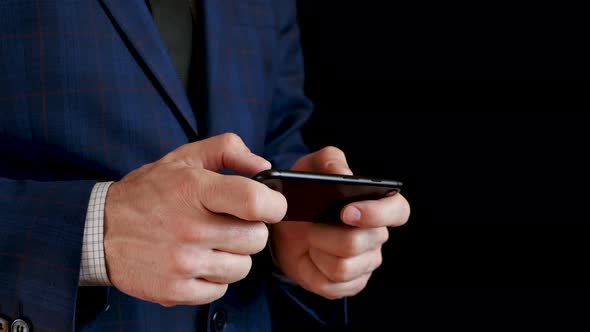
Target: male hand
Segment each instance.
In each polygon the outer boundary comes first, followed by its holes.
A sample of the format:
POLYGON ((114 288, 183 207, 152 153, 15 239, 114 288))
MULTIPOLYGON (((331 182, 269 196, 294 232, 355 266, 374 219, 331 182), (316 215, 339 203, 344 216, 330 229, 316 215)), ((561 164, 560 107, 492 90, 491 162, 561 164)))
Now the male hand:
MULTIPOLYGON (((335 299, 354 295, 364 289, 373 271, 382 264, 381 246, 388 240, 388 226, 402 226, 409 218, 410 206, 401 193, 378 200, 355 202, 344 207, 341 213, 342 224, 295 222, 283 222, 271 226, 271 244, 275 262, 285 275, 307 290, 329 299, 335 299)), ((344 153, 337 148, 329 147, 303 157, 293 166, 293 170, 351 175, 344 153)))
POLYGON ((245 177, 224 175, 214 172, 221 169, 228 169, 244 174, 252 175, 270 167, 270 163, 262 158, 251 153, 239 137, 233 134, 226 134, 182 146, 155 162, 142 166, 111 186, 107 195, 105 207, 105 251, 108 276, 115 287, 128 295, 167 306, 183 304, 198 305, 211 302, 223 296, 229 284, 242 279, 248 274, 252 264, 250 255, 257 253, 267 245, 268 231, 265 223, 279 222, 285 216, 287 205, 284 196, 260 183, 245 177))

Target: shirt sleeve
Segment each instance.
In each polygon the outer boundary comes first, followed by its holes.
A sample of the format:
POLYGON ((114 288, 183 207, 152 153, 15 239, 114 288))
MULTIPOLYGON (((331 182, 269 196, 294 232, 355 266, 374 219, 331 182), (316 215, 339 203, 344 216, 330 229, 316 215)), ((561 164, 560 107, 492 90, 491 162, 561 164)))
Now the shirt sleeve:
POLYGON ((104 250, 104 212, 106 197, 109 187, 114 182, 102 182, 96 184, 93 188, 91 193, 86 216, 83 238, 79 286, 110 286, 111 284, 107 274, 104 250))

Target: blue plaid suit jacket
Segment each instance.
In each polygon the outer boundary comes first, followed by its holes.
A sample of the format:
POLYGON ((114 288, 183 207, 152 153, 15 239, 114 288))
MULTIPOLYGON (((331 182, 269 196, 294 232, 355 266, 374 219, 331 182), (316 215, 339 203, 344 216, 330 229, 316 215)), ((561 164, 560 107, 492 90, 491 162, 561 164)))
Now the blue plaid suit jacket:
POLYGON ((144 0, 3 0, 0 5, 0 208, 0 313, 13 318, 23 316, 31 322, 35 331, 202 331, 213 328, 208 319, 217 312, 224 312, 227 318, 226 330, 266 330, 283 324, 293 327, 307 322, 318 327, 339 326, 344 322, 344 301, 325 302, 298 288, 282 284, 270 277, 270 261, 264 253, 255 259, 253 271, 248 278, 231 286, 223 298, 207 306, 166 308, 132 298, 110 287, 77 288, 84 220, 91 188, 97 181, 116 180, 143 164, 154 161, 182 144, 225 132, 236 132, 253 151, 266 157, 278 168, 287 168, 306 151, 299 131, 313 108, 303 94, 303 72, 294 0, 204 0, 202 4, 205 22, 205 91, 202 105, 191 106, 160 38, 144 0))

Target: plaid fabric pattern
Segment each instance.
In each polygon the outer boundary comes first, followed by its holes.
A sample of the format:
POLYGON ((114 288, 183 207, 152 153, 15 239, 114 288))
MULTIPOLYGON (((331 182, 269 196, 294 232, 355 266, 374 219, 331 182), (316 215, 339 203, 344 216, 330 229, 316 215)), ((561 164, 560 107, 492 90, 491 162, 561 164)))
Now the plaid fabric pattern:
POLYGON ((167 308, 127 296, 113 287, 79 287, 83 256, 85 227, 92 190, 98 182, 116 181, 138 167, 154 161, 183 144, 225 132, 233 132, 240 135, 253 152, 264 155, 278 168, 287 168, 306 151, 299 130, 311 113, 311 105, 303 94, 303 69, 294 0, 205 0, 201 2, 206 44, 203 51, 207 68, 203 104, 191 105, 164 47, 144 0, 2 0, 0 4, 0 149, 3 153, 0 163, 0 298, 3 314, 9 317, 23 315, 30 320, 35 332, 104 331, 206 331, 213 327, 209 320, 222 311, 227 319, 224 331, 265 331, 271 328, 271 314, 289 323, 331 321, 325 313, 315 309, 319 299, 301 295, 289 287, 290 296, 279 295, 287 288, 273 286, 270 258, 261 255, 254 258, 253 269, 247 278, 230 286, 224 297, 206 306, 182 306, 167 308))

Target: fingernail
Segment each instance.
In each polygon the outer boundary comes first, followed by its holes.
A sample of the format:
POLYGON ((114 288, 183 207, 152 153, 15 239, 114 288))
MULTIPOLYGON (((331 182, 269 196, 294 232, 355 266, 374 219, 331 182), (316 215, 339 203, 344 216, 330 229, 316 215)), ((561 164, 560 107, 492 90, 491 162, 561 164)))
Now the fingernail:
POLYGON ((343 217, 343 221, 348 224, 355 225, 359 223, 361 219, 361 213, 359 209, 353 206, 349 206, 344 210, 343 217))

